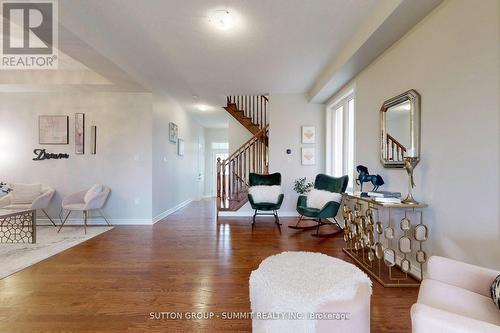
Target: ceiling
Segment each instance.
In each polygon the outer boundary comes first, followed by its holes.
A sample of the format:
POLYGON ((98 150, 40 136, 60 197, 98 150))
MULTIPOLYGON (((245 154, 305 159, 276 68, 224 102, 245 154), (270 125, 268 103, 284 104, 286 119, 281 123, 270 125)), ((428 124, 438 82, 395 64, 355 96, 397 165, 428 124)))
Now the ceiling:
MULTIPOLYGON (((316 0, 312 1, 296 0, 236 0, 223 2, 208 0, 73 0, 59 2, 59 21, 62 26, 118 67, 141 86, 153 92, 170 96, 194 114, 201 124, 207 127, 224 127, 227 123, 227 116, 221 108, 224 102, 224 96, 231 94, 247 95, 269 93, 306 93, 327 64, 343 47, 364 19, 377 4, 377 0, 316 0), (234 29, 227 31, 216 30, 209 22, 208 15, 213 9, 229 9, 238 20, 234 29), (211 105, 213 109, 202 112, 193 107, 199 103, 211 105)), ((77 59, 79 52, 71 52, 71 41, 60 40, 60 48, 77 59)), ((105 72, 110 63, 104 62, 92 64, 92 68, 99 73, 105 72)))

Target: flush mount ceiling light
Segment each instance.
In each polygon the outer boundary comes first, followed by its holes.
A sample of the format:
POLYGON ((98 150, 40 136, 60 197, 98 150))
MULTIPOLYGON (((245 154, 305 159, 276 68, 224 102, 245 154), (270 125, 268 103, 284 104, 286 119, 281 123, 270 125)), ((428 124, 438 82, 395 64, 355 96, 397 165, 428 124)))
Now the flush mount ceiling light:
POLYGON ((203 111, 207 111, 211 109, 211 107, 207 105, 203 104, 197 104, 196 107, 198 110, 203 111))
POLYGON ((228 30, 232 28, 234 26, 235 22, 234 16, 231 14, 229 10, 223 9, 219 9, 215 10, 209 15, 209 19, 210 23, 220 30, 228 30))

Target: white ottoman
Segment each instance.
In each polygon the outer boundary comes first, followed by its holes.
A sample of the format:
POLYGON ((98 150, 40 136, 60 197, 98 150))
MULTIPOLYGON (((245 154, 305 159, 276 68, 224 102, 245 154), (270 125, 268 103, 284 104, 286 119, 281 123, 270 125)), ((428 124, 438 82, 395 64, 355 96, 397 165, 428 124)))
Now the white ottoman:
POLYGON ((250 299, 253 318, 252 321, 253 333, 276 333, 283 332, 292 333, 335 332, 364 333, 370 331, 370 311, 371 281, 368 276, 355 266, 342 260, 319 253, 307 252, 284 252, 264 259, 258 269, 252 272, 250 278, 250 299))

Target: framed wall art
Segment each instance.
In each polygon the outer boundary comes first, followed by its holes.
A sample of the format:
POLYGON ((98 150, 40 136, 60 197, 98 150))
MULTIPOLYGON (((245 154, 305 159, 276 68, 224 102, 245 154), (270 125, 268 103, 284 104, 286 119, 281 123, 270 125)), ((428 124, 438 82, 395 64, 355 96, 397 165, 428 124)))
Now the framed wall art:
POLYGON ((39 115, 39 144, 44 145, 62 145, 69 144, 69 116, 61 115, 39 115))
POLYGON ((91 148, 91 154, 94 155, 96 154, 96 147, 97 131, 96 126, 91 126, 91 145, 90 150, 91 148))
POLYGON ((171 122, 169 124, 169 141, 172 142, 176 143, 178 139, 178 127, 175 123, 171 122))
POLYGON ((302 126, 302 143, 305 144, 315 144, 316 142, 316 135, 315 126, 302 126))
POLYGON ((302 165, 315 165, 315 148, 303 147, 301 151, 301 157, 302 165))
POLYGON ((76 113, 75 116, 75 154, 80 155, 85 153, 85 114, 83 113, 76 113))
POLYGON ((178 155, 180 156, 184 156, 185 144, 184 140, 179 138, 178 141, 178 155))

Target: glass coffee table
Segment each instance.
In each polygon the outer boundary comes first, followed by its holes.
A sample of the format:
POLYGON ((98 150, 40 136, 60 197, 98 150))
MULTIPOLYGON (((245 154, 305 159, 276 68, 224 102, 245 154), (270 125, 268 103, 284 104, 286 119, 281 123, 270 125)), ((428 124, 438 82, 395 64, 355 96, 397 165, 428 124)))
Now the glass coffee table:
POLYGON ((36 214, 35 210, 17 209, 0 209, 0 243, 36 243, 36 214))

